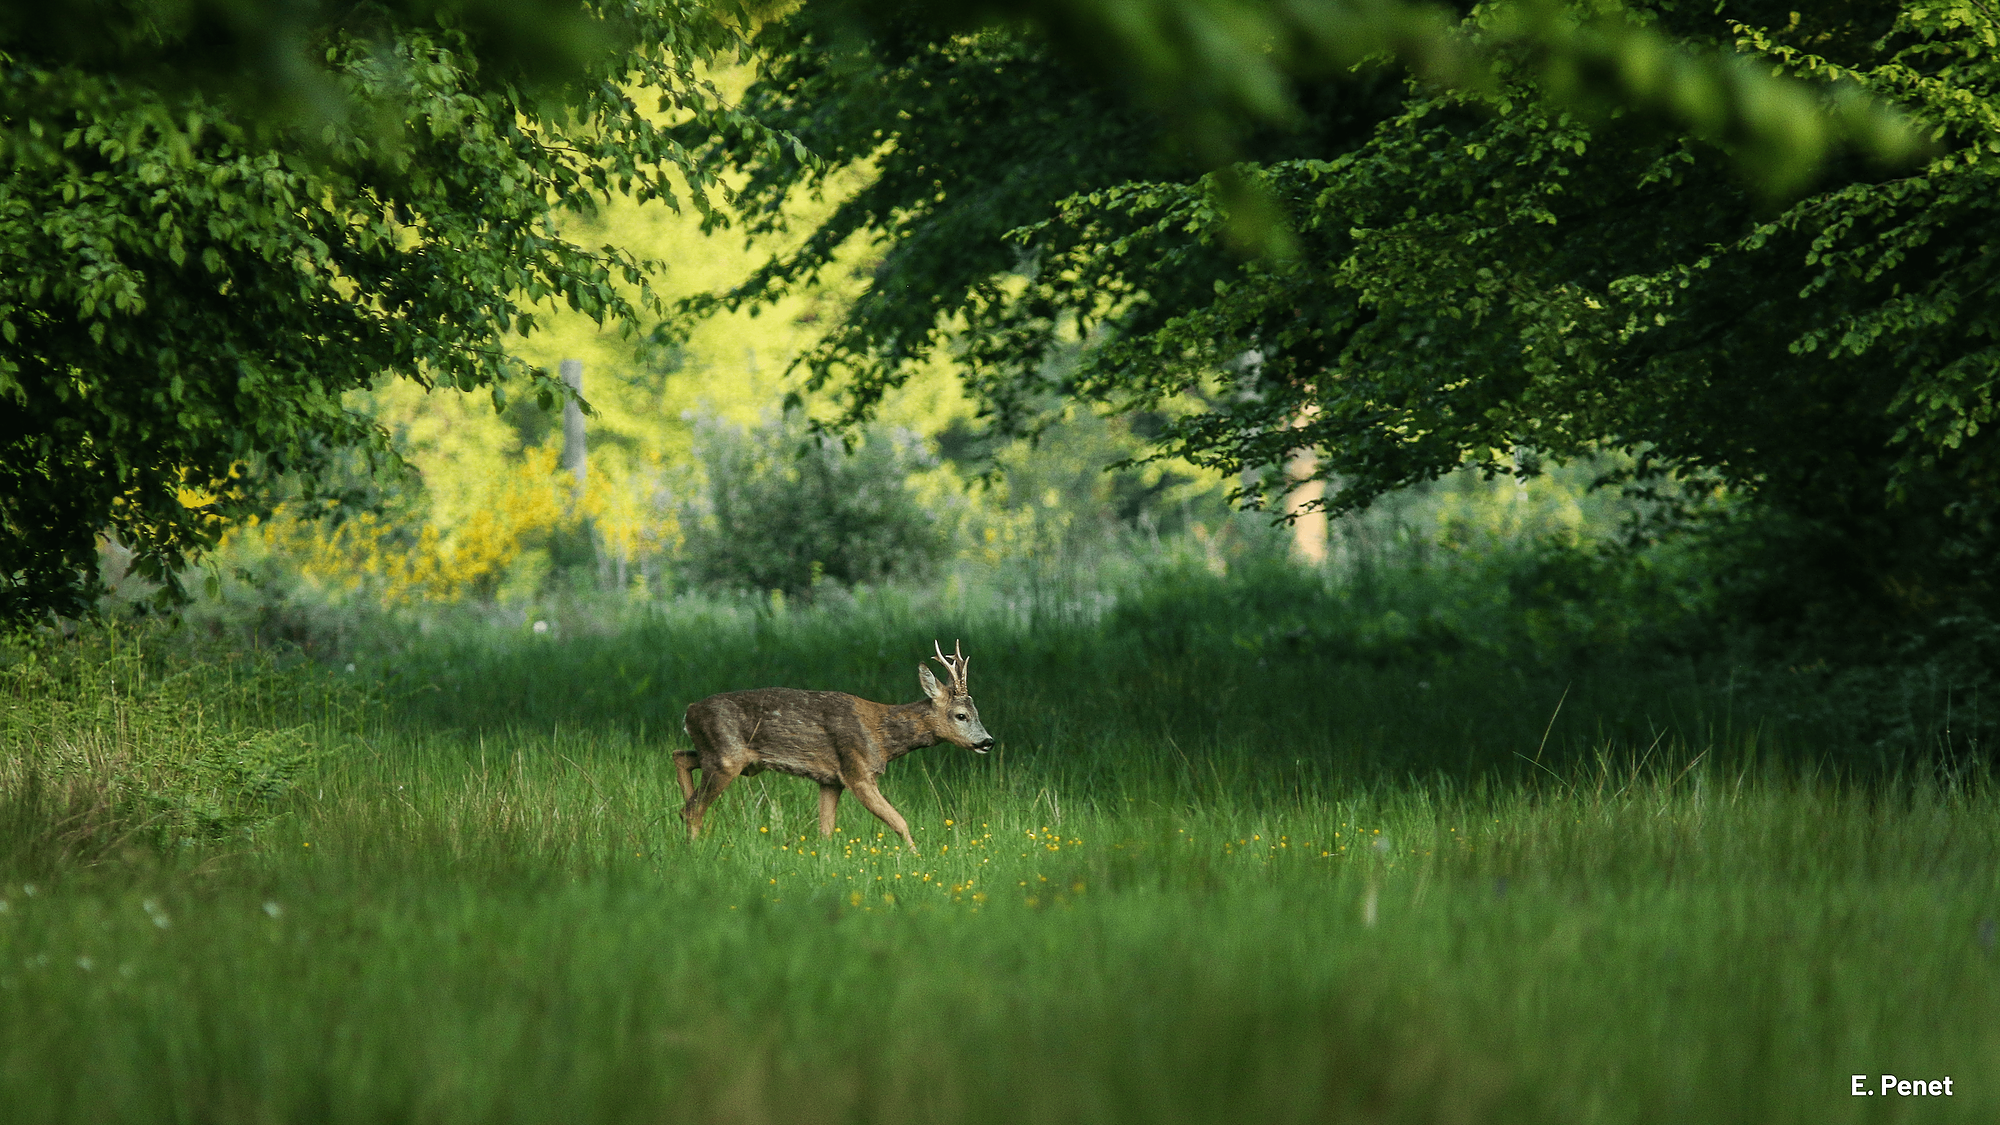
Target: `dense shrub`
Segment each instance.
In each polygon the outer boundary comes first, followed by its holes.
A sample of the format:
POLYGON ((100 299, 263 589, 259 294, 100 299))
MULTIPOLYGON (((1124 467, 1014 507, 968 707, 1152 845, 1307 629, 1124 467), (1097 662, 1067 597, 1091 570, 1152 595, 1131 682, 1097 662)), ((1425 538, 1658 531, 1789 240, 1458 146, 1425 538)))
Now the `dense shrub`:
POLYGON ((913 433, 882 428, 871 430, 851 452, 835 439, 810 435, 791 419, 780 419, 746 431, 712 420, 701 424, 698 452, 708 479, 699 507, 686 522, 685 564, 694 579, 714 586, 805 593, 826 580, 851 586, 922 576, 942 558, 946 545, 936 514, 926 510, 908 486, 909 476, 935 464, 913 433))

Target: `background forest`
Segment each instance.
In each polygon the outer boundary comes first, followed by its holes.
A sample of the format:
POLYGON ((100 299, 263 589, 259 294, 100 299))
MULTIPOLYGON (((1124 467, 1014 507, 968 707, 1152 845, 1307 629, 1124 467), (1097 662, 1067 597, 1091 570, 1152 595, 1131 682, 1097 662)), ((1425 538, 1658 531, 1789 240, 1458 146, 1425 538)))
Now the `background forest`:
POLYGON ((0 959, 0 1104, 33 1121, 1420 1122, 1992 1120, 2000 1108, 2000 854, 1993 766, 2000 653, 1995 422, 1996 17, 1981 0, 1855 0, 1851 3, 1276 0, 803 0, 362 0, 281 5, 113 0, 47 12, 0 0, 0 959), (933 641, 962 641, 992 754, 921 749, 880 779, 915 834, 911 853, 851 799, 823 837, 814 786, 770 773, 737 780, 691 839, 673 766, 691 701, 774 684, 908 700, 933 641))
MULTIPOLYGON (((489 607, 531 624, 554 599, 603 615, 695 592, 812 598, 890 582, 992 584, 1060 558, 1083 585, 1114 585, 1169 557, 1291 553, 1339 588, 1362 565, 1509 577, 1505 613, 1573 622, 1520 655, 1567 660, 1615 635, 1633 657, 1695 660, 1724 680, 1776 678, 1858 710, 1856 737, 1891 760, 1943 746, 1946 699, 1980 699, 1995 661, 1989 381, 1993 333, 1969 295, 1985 287, 1981 18, 1951 5, 1714 15, 1669 4, 1568 29, 1580 67, 1709 43, 1834 78, 1831 116, 1727 73, 1709 122, 1576 78, 1568 89, 1507 43, 1509 8, 1475 14, 1499 79, 1417 86, 1383 54, 1330 69, 1306 52, 1276 107, 1194 110, 1068 62, 1075 29, 971 30, 918 8, 814 6, 757 25, 740 62, 682 80, 713 108, 633 124, 685 156, 652 190, 582 201, 555 228, 568 243, 659 268, 522 315, 485 394, 461 397, 402 380, 351 393, 344 408, 375 441, 288 475, 252 459, 228 470, 258 475, 237 521, 201 530, 216 619, 315 643, 358 611, 420 618, 442 606, 489 607), (564 358, 581 363, 588 419, 547 392, 564 358), (1846 109, 1866 88, 1928 108, 1930 133, 1885 108, 1846 109)), ((1992 720, 1975 704, 1954 729, 1973 746, 1992 720)), ((1690 54, 1681 81, 1707 78, 1690 54)))

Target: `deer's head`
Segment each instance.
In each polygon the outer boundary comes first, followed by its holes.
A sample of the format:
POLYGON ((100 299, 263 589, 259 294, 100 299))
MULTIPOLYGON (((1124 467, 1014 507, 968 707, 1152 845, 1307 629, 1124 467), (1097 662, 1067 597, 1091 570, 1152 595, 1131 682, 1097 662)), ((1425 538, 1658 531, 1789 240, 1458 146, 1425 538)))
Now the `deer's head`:
POLYGON ((948 672, 948 682, 941 682, 926 665, 919 665, 919 683, 932 704, 932 727, 945 740, 982 754, 995 744, 995 740, 984 728, 969 693, 966 670, 968 663, 955 640, 954 654, 946 656, 935 641, 936 659, 948 672))

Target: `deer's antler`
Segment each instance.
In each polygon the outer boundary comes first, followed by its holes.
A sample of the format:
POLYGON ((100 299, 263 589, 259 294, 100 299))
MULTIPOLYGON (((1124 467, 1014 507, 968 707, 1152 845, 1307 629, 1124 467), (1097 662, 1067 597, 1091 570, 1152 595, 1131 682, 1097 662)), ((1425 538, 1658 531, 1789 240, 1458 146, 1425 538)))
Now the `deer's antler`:
POLYGON ((953 655, 949 656, 942 653, 941 644, 934 639, 934 650, 937 654, 936 659, 947 671, 951 679, 950 687, 954 694, 969 695, 966 670, 969 664, 969 659, 963 656, 959 641, 955 639, 953 655))

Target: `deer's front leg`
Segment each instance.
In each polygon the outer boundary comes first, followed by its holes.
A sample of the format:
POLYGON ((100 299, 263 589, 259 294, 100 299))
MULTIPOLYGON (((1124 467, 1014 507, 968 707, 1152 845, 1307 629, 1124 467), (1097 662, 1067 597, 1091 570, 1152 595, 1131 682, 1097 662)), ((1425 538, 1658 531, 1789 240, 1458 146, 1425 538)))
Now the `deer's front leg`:
POLYGON ((912 853, 917 855, 917 850, 905 819, 881 794, 872 780, 848 785, 857 799, 869 810, 899 835, 912 853))
POLYGON ((822 784, 820 788, 820 800, 819 823, 822 838, 829 838, 835 834, 836 824, 836 808, 843 786, 837 784, 822 784))

